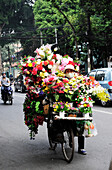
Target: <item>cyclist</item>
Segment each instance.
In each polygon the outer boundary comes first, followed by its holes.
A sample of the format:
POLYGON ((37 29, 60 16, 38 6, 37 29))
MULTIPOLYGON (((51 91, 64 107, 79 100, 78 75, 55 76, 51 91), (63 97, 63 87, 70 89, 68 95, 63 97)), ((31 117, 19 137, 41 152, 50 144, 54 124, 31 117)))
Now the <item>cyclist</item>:
MULTIPOLYGON (((78 74, 78 72, 75 72, 74 66, 72 64, 68 64, 65 68, 64 70, 66 78, 70 79, 69 80, 73 78, 74 76, 74 74, 78 74)), ((85 155, 87 154, 86 150, 84 149, 84 145, 85 137, 83 136, 78 136, 78 153, 85 155)))

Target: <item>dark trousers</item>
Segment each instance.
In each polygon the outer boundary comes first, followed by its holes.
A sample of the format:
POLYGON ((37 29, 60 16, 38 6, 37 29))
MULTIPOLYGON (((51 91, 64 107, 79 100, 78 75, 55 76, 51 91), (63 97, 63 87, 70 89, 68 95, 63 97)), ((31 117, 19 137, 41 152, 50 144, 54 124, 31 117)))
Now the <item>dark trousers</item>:
POLYGON ((78 149, 84 149, 84 136, 78 136, 78 149))

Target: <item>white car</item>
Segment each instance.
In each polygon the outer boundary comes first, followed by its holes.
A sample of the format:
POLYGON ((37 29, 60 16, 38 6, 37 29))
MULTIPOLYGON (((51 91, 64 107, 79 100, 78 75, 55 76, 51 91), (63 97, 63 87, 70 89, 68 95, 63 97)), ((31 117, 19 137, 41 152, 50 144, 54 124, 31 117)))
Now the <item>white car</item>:
POLYGON ((99 82, 102 87, 106 88, 108 93, 110 96, 110 101, 107 102, 101 101, 102 106, 106 106, 110 104, 112 101, 112 68, 102 68, 98 69, 90 70, 92 71, 88 73, 87 76, 92 76, 99 82))

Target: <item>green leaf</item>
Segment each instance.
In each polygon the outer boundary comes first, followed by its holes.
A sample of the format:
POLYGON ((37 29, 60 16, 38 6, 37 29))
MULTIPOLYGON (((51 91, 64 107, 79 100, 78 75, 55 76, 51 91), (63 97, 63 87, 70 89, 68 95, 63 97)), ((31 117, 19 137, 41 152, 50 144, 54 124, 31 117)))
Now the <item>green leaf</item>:
POLYGON ((54 97, 55 95, 55 100, 58 101, 59 97, 59 95, 55 94, 54 97))

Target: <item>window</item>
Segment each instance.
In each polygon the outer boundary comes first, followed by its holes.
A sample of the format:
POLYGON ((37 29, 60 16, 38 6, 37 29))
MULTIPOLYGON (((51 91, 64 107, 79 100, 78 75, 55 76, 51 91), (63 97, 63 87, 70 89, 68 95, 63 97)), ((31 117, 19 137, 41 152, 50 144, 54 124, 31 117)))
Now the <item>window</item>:
POLYGON ((96 71, 93 71, 91 72, 87 75, 94 77, 95 79, 96 71))
POLYGON ((97 71, 96 78, 97 81, 104 81, 105 77, 105 71, 97 71))

